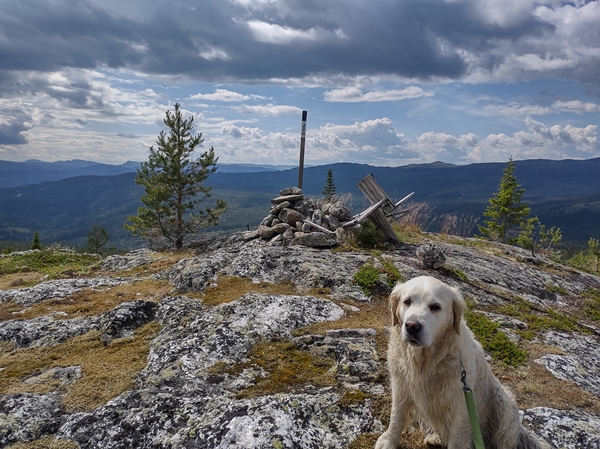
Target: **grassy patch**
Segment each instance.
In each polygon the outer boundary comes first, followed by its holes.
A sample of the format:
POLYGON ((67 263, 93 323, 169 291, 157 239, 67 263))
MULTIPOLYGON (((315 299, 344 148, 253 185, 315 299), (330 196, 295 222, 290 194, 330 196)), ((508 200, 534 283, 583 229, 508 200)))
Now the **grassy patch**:
POLYGON ((98 255, 83 254, 66 251, 59 251, 48 249, 42 251, 38 251, 21 255, 13 255, 0 258, 0 275, 16 273, 24 273, 33 271, 45 274, 50 278, 56 278, 88 275, 99 266, 101 259, 98 255))
POLYGON ((157 281, 145 280, 130 284, 118 286, 105 290, 98 291, 87 288, 65 298, 59 298, 46 301, 26 307, 19 303, 9 301, 0 303, 0 322, 13 319, 25 320, 47 315, 56 312, 55 319, 70 319, 76 317, 98 315, 111 310, 121 303, 141 299, 160 302, 171 291, 172 287, 167 281, 157 281))
POLYGON ((319 388, 338 384, 333 373, 327 372, 336 364, 333 359, 326 357, 318 357, 305 350, 300 349, 294 344, 290 342, 278 342, 264 341, 255 345, 248 355, 249 362, 230 366, 223 364, 215 365, 211 370, 211 374, 228 373, 236 376, 245 369, 253 367, 259 367, 265 370, 268 374, 266 378, 260 380, 254 385, 240 392, 237 397, 244 398, 250 398, 279 393, 290 392, 301 390, 303 386, 309 384, 319 388))
POLYGON ((518 332, 525 338, 530 339, 534 337, 535 333, 548 330, 553 330, 567 332, 577 331, 589 334, 590 330, 580 325, 577 319, 564 311, 557 311, 551 308, 547 308, 544 312, 538 312, 534 311, 530 303, 523 299, 517 297, 512 304, 505 304, 495 309, 496 312, 515 318, 526 323, 529 330, 518 332))
POLYGON ((297 290, 292 282, 288 281, 277 284, 273 284, 265 282, 253 283, 251 279, 228 276, 219 276, 217 286, 207 288, 203 294, 186 293, 187 296, 197 297, 202 299, 203 303, 209 306, 215 306, 233 301, 248 293, 256 293, 284 295, 296 295, 300 294, 327 298, 331 292, 329 288, 315 288, 301 293, 297 290))
POLYGON ((77 449, 81 446, 70 440, 64 439, 56 439, 51 436, 47 436, 36 441, 26 442, 21 442, 13 444, 7 447, 9 449, 77 449))
POLYGON ((583 294, 585 300, 584 309, 584 313, 588 318, 597 322, 600 322, 600 290, 596 289, 591 289, 583 294))
POLYGON ((545 289, 549 292, 557 293, 563 295, 568 295, 568 294, 567 290, 560 286, 555 284, 545 284, 545 289))
POLYGON ((388 286, 392 288, 399 282, 405 282, 405 278, 394 264, 392 259, 381 256, 381 253, 373 253, 373 257, 367 260, 358 270, 353 277, 353 283, 357 284, 363 291, 367 295, 372 295, 379 282, 380 276, 383 273, 386 277, 388 286))
POLYGON ((506 335, 499 330, 499 324, 481 314, 468 310, 465 314, 465 318, 468 326, 473 332, 479 342, 482 344, 483 348, 490 352, 492 356, 506 364, 516 367, 527 361, 527 352, 523 350, 517 345, 508 339, 506 335))
POLYGON ((155 338, 160 329, 160 325, 154 321, 137 329, 133 338, 116 339, 107 348, 101 343, 99 331, 92 331, 82 336, 73 338, 58 346, 20 349, 0 354, 0 394, 37 393, 46 393, 54 390, 57 386, 55 381, 32 385, 25 384, 23 380, 28 377, 39 374, 53 367, 81 366, 83 376, 66 388, 66 394, 63 399, 63 405, 68 412, 92 410, 133 387, 134 379, 141 370, 146 365, 150 341, 155 338))
POLYGON ((379 281, 380 270, 375 267, 372 261, 369 260, 361 266, 353 277, 353 282, 359 286, 363 291, 367 295, 371 295, 375 287, 379 281))
POLYGON ((447 265, 442 265, 444 266, 440 267, 440 271, 448 276, 461 280, 465 282, 468 282, 469 280, 468 276, 461 270, 459 268, 447 265))

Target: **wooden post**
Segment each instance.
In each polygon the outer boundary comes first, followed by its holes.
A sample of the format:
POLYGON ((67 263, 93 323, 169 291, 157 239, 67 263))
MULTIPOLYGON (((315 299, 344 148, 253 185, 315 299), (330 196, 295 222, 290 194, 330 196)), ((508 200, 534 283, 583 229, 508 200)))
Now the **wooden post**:
POLYGON ((298 188, 303 189, 303 173, 304 161, 305 143, 306 123, 307 115, 307 111, 302 111, 302 123, 301 134, 300 157, 299 165, 298 180, 298 188))

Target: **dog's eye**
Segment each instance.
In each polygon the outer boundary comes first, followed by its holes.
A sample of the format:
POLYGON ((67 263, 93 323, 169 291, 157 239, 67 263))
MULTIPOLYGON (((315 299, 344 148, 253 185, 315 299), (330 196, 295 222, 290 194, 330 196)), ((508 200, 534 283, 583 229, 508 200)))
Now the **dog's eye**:
POLYGON ((408 299, 405 299, 403 303, 408 306, 410 306, 412 302, 410 298, 406 298, 408 299))
POLYGON ((430 306, 430 310, 434 311, 438 311, 441 310, 441 306, 439 304, 435 303, 430 306))

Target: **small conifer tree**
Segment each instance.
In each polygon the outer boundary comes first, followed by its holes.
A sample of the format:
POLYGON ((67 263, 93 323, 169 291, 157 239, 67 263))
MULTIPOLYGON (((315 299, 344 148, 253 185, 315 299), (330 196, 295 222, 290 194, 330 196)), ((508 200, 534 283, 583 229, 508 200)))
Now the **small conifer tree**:
POLYGON ((522 198, 525 191, 518 183, 514 173, 515 163, 511 157, 503 171, 504 173, 500 183, 498 192, 493 197, 489 199, 489 203, 483 215, 490 219, 484 222, 486 226, 478 225, 479 231, 483 237, 505 243, 513 243, 517 237, 512 231, 521 224, 530 212, 530 207, 526 204, 521 203, 522 198))
POLYGON ((149 161, 143 162, 134 181, 145 188, 145 193, 141 199, 143 206, 139 208, 137 216, 127 217, 130 223, 123 226, 134 234, 150 238, 162 236, 169 240, 178 249, 182 248, 185 237, 204 226, 216 225, 220 216, 228 209, 224 200, 217 200, 214 208, 208 207, 203 210, 197 210, 199 203, 210 197, 212 188, 203 184, 210 174, 217 170, 216 164, 218 160, 212 147, 197 158, 192 157, 196 147, 203 142, 202 134, 192 135, 193 125, 193 116, 188 119, 183 119, 179 104, 175 104, 175 112, 167 111, 164 121, 169 130, 168 135, 161 131, 157 141, 157 148, 150 147, 149 161))
POLYGON ((333 170, 329 169, 327 173, 326 183, 322 192, 323 195, 325 195, 327 201, 331 200, 331 199, 336 193, 336 187, 334 183, 333 176, 333 170))
POLYGON ((34 234, 31 246, 31 249, 34 250, 36 249, 41 250, 42 248, 38 232, 34 232, 36 233, 34 234))
POLYGON ((101 225, 95 224, 92 229, 87 235, 87 247, 89 252, 94 254, 98 254, 103 246, 107 243, 110 238, 108 233, 101 225))

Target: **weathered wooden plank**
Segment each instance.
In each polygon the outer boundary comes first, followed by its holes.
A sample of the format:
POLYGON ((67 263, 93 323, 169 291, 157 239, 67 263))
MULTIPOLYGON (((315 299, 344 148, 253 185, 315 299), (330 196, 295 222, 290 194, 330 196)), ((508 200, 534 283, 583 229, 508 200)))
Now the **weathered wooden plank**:
POLYGON ((305 223, 317 229, 322 232, 329 234, 335 235, 335 232, 332 231, 327 229, 308 220, 304 220, 304 224, 305 223))
POLYGON ((354 216, 352 220, 343 224, 342 227, 346 228, 363 222, 378 208, 387 200, 384 198, 375 203, 370 206, 362 212, 354 216))
POLYGON ((387 199, 381 206, 384 212, 385 213, 389 213, 394 209, 394 205, 392 201, 386 193, 377 182, 374 178, 372 174, 368 174, 356 185, 372 204, 378 203, 381 199, 387 199))
POLYGON ((399 239, 392 227, 385 214, 381 208, 377 208, 368 218, 389 238, 396 243, 400 243, 399 239))

